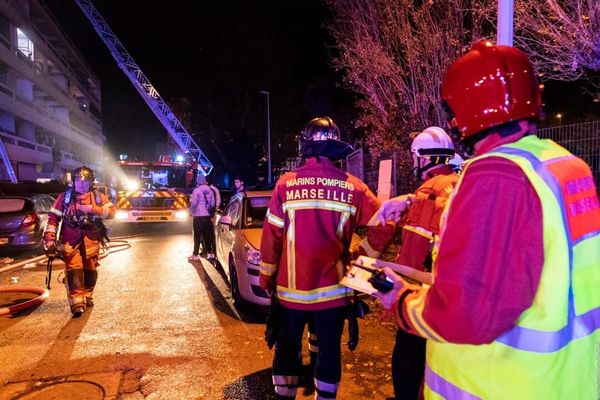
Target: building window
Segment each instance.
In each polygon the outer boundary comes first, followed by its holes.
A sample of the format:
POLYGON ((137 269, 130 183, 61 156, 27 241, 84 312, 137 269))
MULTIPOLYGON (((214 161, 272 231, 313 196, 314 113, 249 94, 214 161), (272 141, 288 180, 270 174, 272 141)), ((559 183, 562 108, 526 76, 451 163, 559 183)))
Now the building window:
POLYGON ((3 43, 8 47, 10 48, 10 24, 8 19, 4 15, 0 13, 0 38, 3 43))
POLYGON ((17 36, 18 50, 24 55, 32 61, 33 61, 34 46, 32 41, 26 36, 24 32, 17 28, 17 36))

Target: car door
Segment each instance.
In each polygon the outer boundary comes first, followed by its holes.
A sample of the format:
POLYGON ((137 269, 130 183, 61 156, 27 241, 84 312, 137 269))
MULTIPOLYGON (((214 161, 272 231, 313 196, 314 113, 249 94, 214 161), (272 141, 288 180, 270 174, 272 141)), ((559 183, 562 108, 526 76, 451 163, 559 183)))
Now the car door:
POLYGON ((242 197, 229 203, 225 209, 221 218, 224 216, 231 218, 231 224, 217 223, 216 229, 216 242, 218 261, 224 266, 226 271, 229 269, 225 267, 228 265, 228 258, 234 243, 240 221, 242 206, 241 208, 242 197))

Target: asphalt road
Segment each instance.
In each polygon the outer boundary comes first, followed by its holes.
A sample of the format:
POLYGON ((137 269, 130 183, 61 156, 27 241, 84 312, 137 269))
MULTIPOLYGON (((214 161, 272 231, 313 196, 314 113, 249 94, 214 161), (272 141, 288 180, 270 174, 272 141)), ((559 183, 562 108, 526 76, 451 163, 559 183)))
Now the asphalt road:
MULTIPOLYGON (((94 306, 77 319, 71 318, 63 286, 57 280, 64 266, 56 264, 49 299, 36 308, 16 316, 0 318, 0 399, 80 398, 85 399, 272 399, 270 369, 272 354, 263 341, 264 313, 241 313, 233 307, 224 272, 204 259, 193 263, 186 261, 192 247, 191 226, 169 227, 158 225, 142 225, 125 229, 114 227, 112 237, 125 236, 131 247, 109 253, 101 262, 94 306)), ((392 394, 390 371, 390 357, 395 331, 392 321, 381 321, 382 310, 371 302, 373 312, 361 321, 361 341, 357 350, 351 352, 343 346, 343 375, 338 399, 384 399, 392 394)), ((45 265, 27 265, 24 269, 0 274, 0 288, 22 285, 44 287, 45 265)), ((0 294, 0 307, 34 296, 23 294, 0 294)), ((298 398, 311 398, 300 391, 298 398)))

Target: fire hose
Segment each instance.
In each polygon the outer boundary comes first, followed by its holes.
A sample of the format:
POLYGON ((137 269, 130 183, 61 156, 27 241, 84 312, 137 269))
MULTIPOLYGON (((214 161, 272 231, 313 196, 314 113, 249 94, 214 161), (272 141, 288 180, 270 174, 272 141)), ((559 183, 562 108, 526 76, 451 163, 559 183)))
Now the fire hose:
POLYGON ((32 299, 28 300, 9 306, 0 308, 0 317, 13 314, 19 311, 32 307, 36 306, 40 304, 46 300, 49 296, 49 292, 47 289, 27 286, 17 286, 13 287, 0 287, 0 294, 5 293, 28 293, 37 294, 38 296, 32 299))
MULTIPOLYGON (((49 296, 49 289, 27 286, 12 286, 10 287, 0 287, 0 294, 11 293, 26 293, 37 294, 37 297, 6 307, 0 307, 0 317, 10 315, 15 313, 38 305, 44 302, 49 296)), ((112 253, 125 250, 131 247, 130 243, 123 239, 114 239, 105 246, 101 248, 99 259, 101 259, 112 253)), ((46 254, 15 263, 5 267, 0 268, 0 273, 14 270, 23 267, 28 264, 35 263, 35 265, 45 265, 46 254)))

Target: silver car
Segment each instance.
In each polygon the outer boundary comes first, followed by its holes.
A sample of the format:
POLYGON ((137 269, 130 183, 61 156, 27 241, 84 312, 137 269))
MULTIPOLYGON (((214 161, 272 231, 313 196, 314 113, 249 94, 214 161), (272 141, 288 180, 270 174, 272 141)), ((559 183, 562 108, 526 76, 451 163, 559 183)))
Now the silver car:
MULTIPOLYGON (((260 246, 263 225, 272 191, 250 191, 238 195, 234 195, 221 214, 215 227, 217 260, 229 277, 231 293, 236 306, 241 306, 247 303, 266 306, 270 304, 270 300, 265 291, 259 287, 259 274, 261 257, 260 246)), ((351 251, 357 250, 361 240, 359 235, 353 234, 351 246, 351 251)))
POLYGON ((234 302, 238 306, 247 302, 259 305, 269 305, 270 300, 266 293, 259 287, 259 275, 261 256, 259 252, 263 225, 272 191, 250 191, 233 196, 219 218, 215 228, 217 260, 229 277, 231 291, 234 302))
POLYGON ((45 194, 11 195, 0 196, 0 253, 10 252, 20 250, 29 250, 39 248, 42 244, 42 236, 47 224, 49 209, 53 206, 54 198, 45 194))

